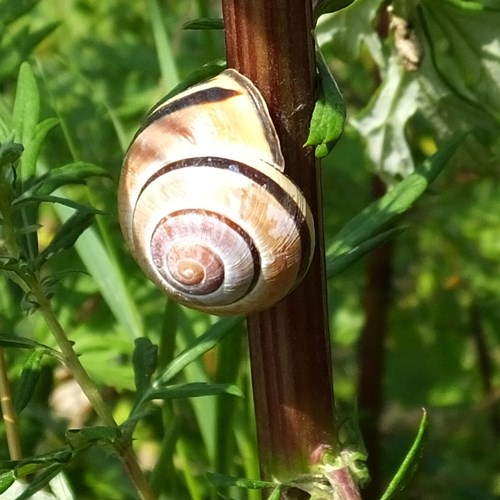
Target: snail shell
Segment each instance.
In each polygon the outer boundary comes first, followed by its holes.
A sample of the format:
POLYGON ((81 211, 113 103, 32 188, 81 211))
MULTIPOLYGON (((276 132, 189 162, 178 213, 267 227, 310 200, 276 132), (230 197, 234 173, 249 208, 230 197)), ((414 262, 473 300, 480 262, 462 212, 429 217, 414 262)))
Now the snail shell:
POLYGON ((277 135, 264 100, 252 82, 234 70, 227 70, 203 84, 196 85, 154 108, 136 135, 127 153, 121 175, 119 191, 119 209, 120 223, 128 246, 137 262, 149 277, 173 299, 187 306, 213 314, 247 314, 268 308, 283 298, 300 282, 309 267, 314 247, 314 224, 308 204, 299 189, 283 174, 284 162, 277 135))

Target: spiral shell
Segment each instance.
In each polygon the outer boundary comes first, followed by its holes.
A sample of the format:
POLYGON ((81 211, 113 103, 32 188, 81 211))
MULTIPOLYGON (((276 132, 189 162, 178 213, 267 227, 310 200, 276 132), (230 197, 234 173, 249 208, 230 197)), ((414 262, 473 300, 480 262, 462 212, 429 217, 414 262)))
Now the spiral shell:
POLYGON ((150 114, 129 147, 121 175, 119 191, 119 213, 122 230, 129 248, 142 269, 162 289, 175 300, 187 306, 217 315, 253 313, 270 307, 287 295, 301 280, 309 267, 314 247, 314 226, 310 210, 302 193, 283 173, 284 162, 276 132, 262 96, 250 81, 234 70, 226 70, 215 78, 193 87, 158 105, 150 114))

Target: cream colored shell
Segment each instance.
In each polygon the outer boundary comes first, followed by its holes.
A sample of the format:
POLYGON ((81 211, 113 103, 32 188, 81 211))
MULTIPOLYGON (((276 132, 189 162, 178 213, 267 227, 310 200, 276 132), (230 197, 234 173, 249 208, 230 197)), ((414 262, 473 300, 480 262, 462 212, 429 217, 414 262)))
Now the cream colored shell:
POLYGON ((123 166, 119 190, 119 217, 126 242, 138 263, 150 278, 172 298, 187 306, 214 314, 248 314, 268 308, 280 300, 295 287, 307 271, 314 248, 314 226, 309 208, 301 192, 283 173, 284 163, 276 133, 264 101, 255 86, 247 79, 234 70, 226 70, 214 79, 191 88, 154 109, 130 146, 123 166))

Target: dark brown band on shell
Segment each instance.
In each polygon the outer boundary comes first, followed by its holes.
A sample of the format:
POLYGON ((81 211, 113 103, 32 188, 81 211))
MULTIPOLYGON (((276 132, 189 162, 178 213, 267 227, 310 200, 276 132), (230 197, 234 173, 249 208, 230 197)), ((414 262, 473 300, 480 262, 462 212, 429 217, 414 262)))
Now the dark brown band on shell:
MULTIPOLYGON (((301 279, 307 270, 311 256, 311 247, 312 245, 311 236, 304 214, 290 194, 275 181, 259 170, 247 164, 230 159, 217 157, 196 157, 192 158, 188 158, 173 162, 158 169, 144 184, 139 194, 137 204, 144 190, 154 181, 160 177, 167 174, 172 171, 184 168, 201 167, 208 167, 227 170, 232 172, 239 173, 250 179, 257 184, 266 189, 267 192, 272 195, 291 217, 298 231, 301 243, 301 260, 297 276, 297 280, 301 279)), ((219 214, 214 214, 219 217, 226 219, 225 217, 219 214)), ((233 222, 234 226, 238 226, 233 222)))
POLYGON ((209 88, 205 88, 201 90, 193 92, 179 98, 174 97, 172 101, 168 101, 159 108, 151 113, 141 125, 135 136, 136 137, 152 123, 167 115, 174 113, 189 107, 210 103, 217 103, 225 101, 233 97, 240 95, 241 93, 235 90, 216 86, 209 88))

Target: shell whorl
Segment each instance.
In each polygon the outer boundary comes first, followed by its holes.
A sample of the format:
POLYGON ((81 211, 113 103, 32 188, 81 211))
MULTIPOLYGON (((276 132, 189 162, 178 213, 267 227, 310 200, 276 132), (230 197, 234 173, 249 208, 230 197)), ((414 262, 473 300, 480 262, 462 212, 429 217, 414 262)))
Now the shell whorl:
POLYGON ((284 165, 277 136, 264 101, 253 84, 234 70, 227 70, 216 78, 187 90, 154 109, 136 136, 128 151, 120 181, 119 206, 121 225, 128 245, 137 261, 153 281, 176 300, 191 307, 215 314, 251 313, 270 307, 293 289, 307 271, 314 247, 314 227, 309 208, 301 192, 282 172, 284 165))

